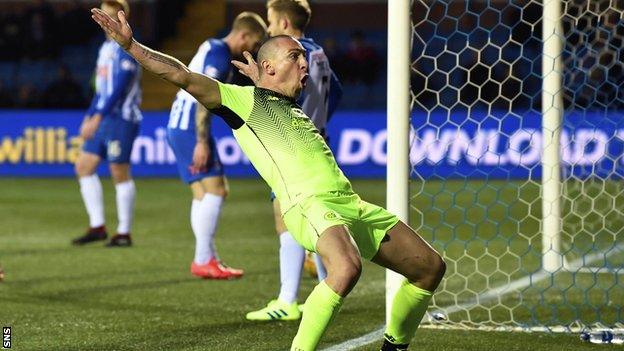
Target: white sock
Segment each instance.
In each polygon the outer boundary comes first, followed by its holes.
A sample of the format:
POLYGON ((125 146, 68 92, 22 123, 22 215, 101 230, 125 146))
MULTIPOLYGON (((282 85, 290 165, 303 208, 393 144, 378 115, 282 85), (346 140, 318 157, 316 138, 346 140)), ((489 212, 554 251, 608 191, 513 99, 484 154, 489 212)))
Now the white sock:
POLYGON ((191 224, 196 240, 196 245, 194 262, 198 264, 204 264, 211 260, 213 257, 218 258, 214 242, 214 238, 223 201, 223 197, 207 193, 202 200, 193 200, 191 212, 191 224))
POLYGON ((280 234, 280 271, 281 285, 278 299, 290 304, 296 301, 301 277, 302 268, 305 258, 305 251, 303 247, 297 243, 290 233, 287 231, 280 234))
POLYGON ((102 186, 99 178, 97 174, 93 174, 89 176, 84 176, 79 178, 80 189, 82 196, 89 218, 90 226, 92 228, 101 226, 105 224, 103 195, 102 186))
POLYGON ((129 181, 122 182, 115 185, 116 193, 116 198, 118 218, 118 223, 117 234, 129 234, 133 219, 133 215, 136 190, 135 185, 133 180, 127 180, 129 181))
POLYGON ((317 253, 313 253, 315 264, 316 264, 318 279, 319 282, 323 281, 327 276, 327 272, 322 262, 321 257, 317 253))

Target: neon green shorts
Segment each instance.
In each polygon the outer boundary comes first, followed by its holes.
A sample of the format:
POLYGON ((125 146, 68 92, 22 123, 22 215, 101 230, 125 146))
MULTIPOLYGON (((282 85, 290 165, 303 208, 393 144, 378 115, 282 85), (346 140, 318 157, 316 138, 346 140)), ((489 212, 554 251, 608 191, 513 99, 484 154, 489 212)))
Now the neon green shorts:
POLYGON ((383 208, 364 201, 356 194, 334 193, 327 193, 306 198, 287 210, 283 215, 284 222, 295 239, 306 249, 310 251, 316 251, 316 244, 319 237, 327 228, 337 225, 345 225, 349 228, 350 232, 360 251, 362 257, 369 260, 376 254, 385 235, 400 219, 383 208))

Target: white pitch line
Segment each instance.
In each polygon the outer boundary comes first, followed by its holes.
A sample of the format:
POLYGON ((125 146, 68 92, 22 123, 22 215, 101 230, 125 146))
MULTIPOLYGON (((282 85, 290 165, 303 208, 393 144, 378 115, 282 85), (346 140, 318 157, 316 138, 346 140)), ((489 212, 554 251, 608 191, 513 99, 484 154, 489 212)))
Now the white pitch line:
MULTIPOLYGON (((541 270, 538 272, 493 289, 479 295, 472 301, 458 305, 449 306, 448 308, 435 310, 431 313, 443 313, 447 315, 463 310, 468 310, 477 305, 485 303, 528 286, 533 283, 537 283, 553 275, 552 273, 541 270)), ((340 351, 351 350, 371 343, 378 340, 381 340, 383 336, 384 326, 382 326, 371 332, 357 338, 351 339, 323 350, 324 351, 340 351)), ((584 265, 588 265, 598 260, 607 258, 618 251, 624 251, 624 244, 619 244, 612 248, 607 252, 599 252, 577 259, 569 264, 570 267, 575 268, 584 265)))

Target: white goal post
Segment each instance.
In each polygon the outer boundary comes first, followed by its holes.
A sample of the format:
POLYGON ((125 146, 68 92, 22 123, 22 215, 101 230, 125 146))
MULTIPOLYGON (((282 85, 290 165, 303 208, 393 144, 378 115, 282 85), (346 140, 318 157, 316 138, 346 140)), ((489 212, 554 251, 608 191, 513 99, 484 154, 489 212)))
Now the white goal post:
MULTIPOLYGON (((409 151, 410 111, 411 107, 409 90, 411 34, 412 30, 410 18, 411 9, 409 0, 394 0, 388 2, 388 65, 387 94, 388 98, 387 109, 387 129, 388 133, 387 156, 387 196, 386 201, 387 209, 399 217, 404 223, 409 223, 409 177, 411 167, 409 163, 409 151), (392 96, 392 103, 389 102, 392 96)), ((401 276, 387 269, 386 284, 386 318, 388 318, 392 300, 402 280, 401 276)))

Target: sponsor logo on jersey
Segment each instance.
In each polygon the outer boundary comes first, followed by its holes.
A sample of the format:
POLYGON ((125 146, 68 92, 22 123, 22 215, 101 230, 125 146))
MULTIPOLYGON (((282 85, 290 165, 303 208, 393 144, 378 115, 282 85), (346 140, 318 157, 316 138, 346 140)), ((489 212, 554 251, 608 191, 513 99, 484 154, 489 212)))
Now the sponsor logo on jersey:
POLYGON ((296 117, 303 118, 307 118, 307 116, 302 109, 298 108, 292 108, 291 110, 293 114, 295 114, 296 117))

